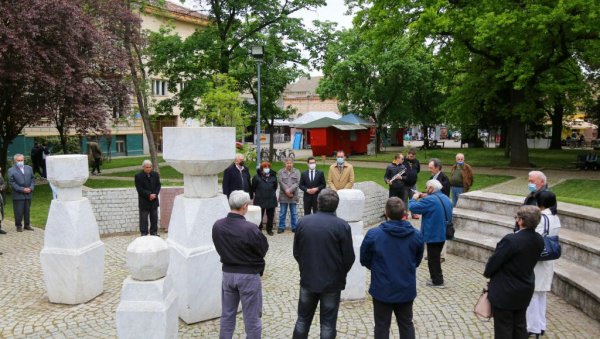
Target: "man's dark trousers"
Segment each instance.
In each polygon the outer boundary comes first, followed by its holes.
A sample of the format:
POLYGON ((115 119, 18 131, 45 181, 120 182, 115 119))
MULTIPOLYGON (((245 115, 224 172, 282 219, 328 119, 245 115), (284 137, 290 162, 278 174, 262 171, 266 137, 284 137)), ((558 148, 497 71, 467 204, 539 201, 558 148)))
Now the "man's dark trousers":
POLYGON ((445 242, 439 242, 437 243, 427 243, 427 250, 428 266, 432 282, 435 285, 440 285, 444 283, 441 265, 440 259, 441 257, 441 252, 445 242))
POLYGON ((317 305, 320 301, 320 339, 335 338, 337 333, 336 327, 341 291, 326 293, 317 293, 311 292, 301 286, 298 307, 298 319, 295 326, 293 334, 293 339, 307 339, 317 305))
POLYGON ((494 330, 495 338, 514 338, 518 339, 522 338, 525 339, 528 337, 526 320, 526 308, 517 310, 506 310, 497 308, 492 306, 492 311, 494 315, 494 330))
POLYGON ((140 229, 141 235, 148 235, 148 218, 150 218, 150 235, 157 235, 158 229, 158 208, 154 208, 150 209, 139 209, 140 225, 140 229))
POLYGON ((396 318, 401 339, 415 339, 415 330, 413 322, 413 301, 402 303, 387 303, 374 299, 373 300, 374 310, 375 328, 374 339, 389 339, 392 311, 396 318))
POLYGON ((27 199, 23 199, 21 200, 13 200, 13 210, 15 218, 15 225, 17 229, 21 229, 23 226, 22 222, 24 218, 25 227, 30 226, 30 208, 31 200, 27 199))
POLYGON ((314 194, 310 195, 311 194, 304 193, 303 201, 304 209, 304 215, 308 215, 312 213, 316 213, 318 210, 317 206, 318 194, 314 194))

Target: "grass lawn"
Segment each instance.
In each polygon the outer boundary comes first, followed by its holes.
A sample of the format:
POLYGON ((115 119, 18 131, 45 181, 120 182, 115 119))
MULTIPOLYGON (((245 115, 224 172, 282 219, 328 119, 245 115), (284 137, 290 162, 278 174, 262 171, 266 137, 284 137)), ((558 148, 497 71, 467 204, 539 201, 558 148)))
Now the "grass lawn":
POLYGON ((600 181, 596 180, 570 179, 551 188, 551 191, 555 193, 559 201, 598 208, 600 208, 600 181))
MULTIPOLYGON (((137 166, 141 167, 142 162, 147 159, 150 159, 149 155, 145 156, 136 156, 118 157, 114 158, 109 161, 107 160, 103 161, 102 166, 101 164, 101 169, 109 169, 125 167, 133 166, 137 166)), ((159 163, 163 163, 164 159, 160 155, 158 158, 159 163)))
MULTIPOLYGON (((455 155, 460 152, 465 154, 465 159, 471 166, 482 167, 508 167, 509 159, 504 158, 504 150, 495 148, 467 148, 463 149, 448 149, 422 150, 417 152, 417 159, 424 164, 431 158, 439 158, 443 164, 449 165, 455 163, 455 155)), ((576 161, 577 154, 587 153, 586 151, 569 149, 559 150, 531 149, 529 152, 531 163, 538 167, 561 169, 574 169, 572 162, 576 161)), ((396 152, 384 152, 373 156, 352 156, 349 161, 358 160, 380 162, 391 162, 396 152)))
MULTIPOLYGON (((52 193, 49 184, 41 184, 36 186, 35 185, 30 210, 30 219, 32 226, 38 226, 44 229, 46 222, 47 216, 52 198, 52 193)), ((4 212, 7 219, 14 220, 12 197, 9 193, 5 198, 4 212)), ((8 231, 15 231, 13 228, 8 231)))

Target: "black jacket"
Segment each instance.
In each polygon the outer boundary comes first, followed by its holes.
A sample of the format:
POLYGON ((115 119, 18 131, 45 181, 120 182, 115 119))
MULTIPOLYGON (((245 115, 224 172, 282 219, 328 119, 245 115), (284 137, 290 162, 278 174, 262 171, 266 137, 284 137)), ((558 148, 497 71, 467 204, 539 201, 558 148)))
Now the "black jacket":
POLYGON ((299 264, 300 278, 300 285, 311 292, 318 293, 328 293, 342 291, 345 287, 347 274, 355 261, 351 230, 350 225, 345 221, 337 217, 333 213, 320 211, 315 214, 304 216, 299 222, 295 233, 293 249, 294 257, 299 264))
POLYGON ((263 275, 265 266, 265 262, 264 258, 268 250, 269 246, 266 238, 254 224, 245 220, 243 216, 233 213, 229 213, 227 217, 216 221, 212 229, 212 236, 213 242, 222 262, 222 271, 230 273, 257 274, 263 275))
POLYGON ((312 198, 316 198, 321 190, 326 187, 326 182, 324 174, 322 171, 315 169, 314 178, 311 182, 309 174, 311 170, 307 170, 302 173, 300 178, 299 187, 304 193, 303 200, 308 200, 312 198), (318 190, 315 194, 311 195, 305 192, 310 188, 318 188, 318 190))
POLYGON ((509 310, 517 310, 527 308, 534 291, 535 281, 534 268, 544 247, 544 241, 541 235, 537 233, 534 229, 523 229, 516 233, 507 235, 498 243, 494 252, 487 262, 484 273, 485 277, 490 278, 488 297, 492 306, 502 309, 509 310))
POLYGON ((159 175, 157 172, 151 171, 149 175, 142 171, 135 175, 135 183, 136 189, 138 193, 138 205, 140 209, 153 209, 159 207, 159 202, 158 195, 161 189, 161 184, 159 175), (149 199, 150 194, 156 194, 157 198, 151 201, 149 199))
POLYGON ((537 199, 538 196, 540 192, 548 190, 547 186, 544 187, 543 187, 538 191, 534 192, 530 192, 525 199, 523 205, 529 205, 538 206, 537 199))
POLYGON ((264 176, 259 173, 254 176, 252 180, 252 191, 254 195, 254 204, 259 206, 262 208, 268 209, 277 207, 277 200, 276 193, 278 185, 277 180, 276 174, 272 171, 269 176, 264 176))
MULTIPOLYGON (((450 197, 450 193, 451 187, 449 179, 443 172, 440 172, 437 178, 437 179, 442 185, 442 190, 441 190, 446 196, 450 197)), ((430 179, 433 179, 433 176, 431 176, 430 179)))
POLYGON ((404 164, 407 168, 415 171, 417 175, 419 172, 420 174, 420 162, 416 158, 413 160, 412 161, 407 158, 405 159, 404 160, 404 164))
POLYGON ((222 185, 223 194, 229 197, 230 193, 236 190, 242 190, 249 193, 252 199, 251 184, 251 179, 250 174, 248 168, 244 166, 243 170, 240 172, 236 166, 234 162, 224 171, 222 185))
POLYGON ((400 190, 404 189, 408 189, 413 186, 412 181, 416 182, 416 173, 407 168, 404 164, 397 165, 394 163, 392 163, 387 166, 386 171, 384 175, 384 179, 386 182, 391 179, 396 175, 404 170, 404 174, 399 178, 395 179, 389 187, 391 189, 400 190))

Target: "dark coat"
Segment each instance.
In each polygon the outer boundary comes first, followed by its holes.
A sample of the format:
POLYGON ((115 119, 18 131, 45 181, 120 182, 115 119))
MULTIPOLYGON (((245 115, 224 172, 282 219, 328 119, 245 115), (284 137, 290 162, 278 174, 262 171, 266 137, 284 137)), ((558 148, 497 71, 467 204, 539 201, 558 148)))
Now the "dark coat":
POLYGON ((345 288, 347 274, 355 261, 351 230, 350 225, 342 219, 336 217, 334 213, 318 211, 317 213, 304 216, 299 222, 295 233, 293 249, 293 255, 299 265, 300 277, 300 285, 309 291, 315 293, 331 293, 340 291, 345 288))
POLYGON ((278 186, 276 174, 272 171, 268 176, 264 176, 259 173, 254 176, 252 180, 252 190, 254 197, 254 204, 263 208, 268 209, 277 207, 277 200, 276 193, 278 186))
POLYGON ((421 233, 412 226, 409 221, 397 220, 390 220, 368 231, 361 245, 360 252, 360 263, 371 271, 371 281, 369 292, 374 299, 387 303, 404 303, 414 300, 417 294, 416 283, 416 269, 419 265, 423 256, 423 241, 421 233))
POLYGON ((485 267, 484 276, 490 279, 488 297, 492 306, 502 309, 509 310, 517 310, 527 308, 534 291, 535 281, 534 268, 544 247, 544 241, 541 235, 536 233, 534 229, 523 229, 518 232, 504 236, 497 245, 495 250, 491 257, 489 258, 485 267))
POLYGON ((304 171, 301 175, 299 186, 300 190, 304 191, 303 200, 306 201, 312 199, 316 199, 321 190, 326 187, 326 182, 324 172, 317 169, 315 169, 314 178, 312 182, 309 175, 310 170, 304 171), (318 188, 318 191, 314 194, 307 194, 306 191, 310 188, 318 188))
POLYGON ((251 179, 250 174, 248 168, 244 166, 242 171, 238 170, 234 162, 224 171, 222 185, 223 194, 229 197, 230 193, 236 190, 242 190, 249 193, 252 199, 251 184, 251 179))
POLYGON ((547 186, 543 187, 538 191, 534 192, 530 192, 525 199, 523 205, 529 205, 538 206, 537 199, 538 196, 540 192, 549 190, 548 189, 547 186))
POLYGON ((34 187, 34 178, 33 171, 31 167, 27 165, 24 166, 24 173, 15 165, 8 169, 9 183, 12 189, 12 200, 31 200, 34 187), (32 192, 28 193, 24 193, 23 188, 30 188, 32 192))
MULTIPOLYGON (((442 185, 442 189, 441 190, 446 196, 450 197, 450 193, 451 187, 449 178, 446 176, 444 172, 439 172, 437 179, 442 185)), ((433 179, 433 176, 431 176, 430 179, 433 179)))
POLYGON ((407 158, 405 158, 404 161, 404 165, 408 168, 415 171, 417 175, 419 172, 420 174, 420 164, 419 160, 415 158, 412 161, 407 158))
POLYGON ((138 205, 140 209, 149 210, 154 209, 159 207, 159 202, 158 195, 161 189, 161 184, 159 175, 157 172, 151 171, 148 176, 144 171, 142 171, 135 175, 135 183, 136 189, 138 193, 138 205), (156 194, 157 198, 152 201, 149 199, 151 194, 156 194))
POLYGON ((406 171, 401 177, 394 180, 391 185, 389 185, 390 190, 395 190, 399 191, 406 190, 410 189, 416 182, 416 172, 412 171, 403 164, 396 165, 395 163, 392 163, 387 166, 386 171, 384 175, 384 179, 386 182, 391 179, 397 174, 404 170, 406 171))
POLYGON ((265 266, 265 262, 264 258, 268 250, 269 246, 266 238, 254 224, 245 220, 243 216, 233 213, 229 213, 227 217, 216 221, 212 229, 212 237, 215 248, 221 259, 223 272, 249 274, 263 274, 265 266))

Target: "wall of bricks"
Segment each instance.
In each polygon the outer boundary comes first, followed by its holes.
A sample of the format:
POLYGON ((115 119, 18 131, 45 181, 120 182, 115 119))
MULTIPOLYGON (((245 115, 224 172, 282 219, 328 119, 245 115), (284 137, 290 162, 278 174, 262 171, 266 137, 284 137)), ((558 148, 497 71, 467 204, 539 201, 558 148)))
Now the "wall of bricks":
MULTIPOLYGON (((101 234, 107 234, 125 232, 139 232, 138 196, 135 188, 115 188, 113 189, 101 189, 84 191, 84 196, 89 199, 101 234)), ((388 197, 388 191, 376 183, 368 181, 354 184, 354 188, 363 191, 366 197, 363 218, 366 226, 383 221, 384 205, 388 197)), ((159 224, 161 228, 168 228, 174 199, 178 195, 183 193, 183 187, 165 187, 161 189, 160 199, 159 224)), ((297 206, 299 219, 304 215, 302 200, 302 192, 300 192, 300 200, 297 206)), ((279 208, 276 208, 274 222, 276 228, 279 221, 279 208)), ((290 216, 288 212, 286 223, 290 227, 290 216)))

